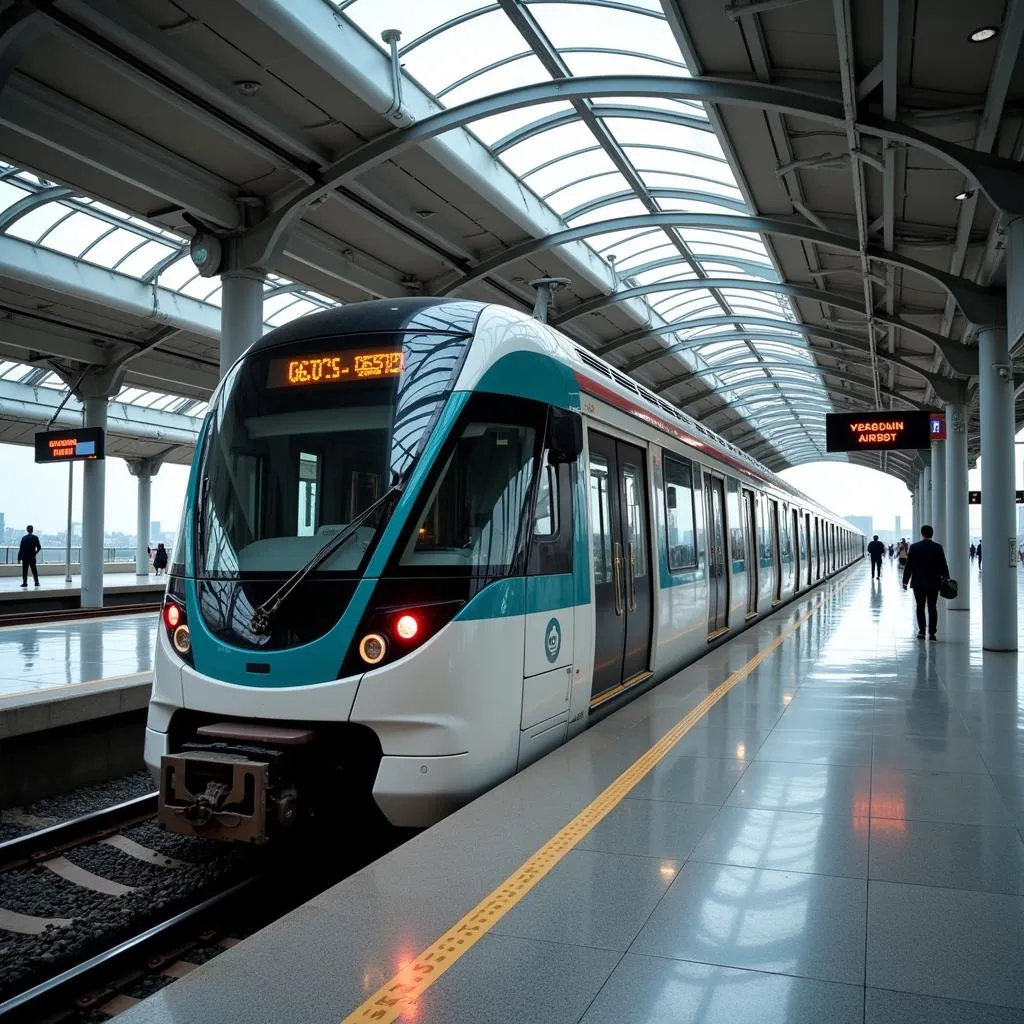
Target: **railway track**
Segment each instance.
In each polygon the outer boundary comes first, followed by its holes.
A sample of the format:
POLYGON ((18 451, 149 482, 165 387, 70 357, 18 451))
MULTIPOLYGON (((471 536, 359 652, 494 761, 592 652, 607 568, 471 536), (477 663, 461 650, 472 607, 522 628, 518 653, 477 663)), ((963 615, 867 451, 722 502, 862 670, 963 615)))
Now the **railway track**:
POLYGON ((116 805, 35 831, 0 844, 0 875, 13 869, 43 862, 79 845, 104 839, 124 829, 155 817, 157 809, 157 793, 153 792, 116 805))
POLYGON ((161 609, 161 601, 151 601, 128 604, 112 605, 99 608, 83 608, 55 609, 44 611, 22 611, 0 614, 0 627, 40 624, 80 620, 118 615, 131 615, 155 613, 161 609))
MULTIPOLYGON (((139 1001, 122 991, 148 975, 177 978, 196 965, 188 960, 189 950, 201 945, 209 945, 228 923, 232 928, 241 918, 251 916, 254 894, 264 881, 264 874, 256 872, 229 887, 130 936, 114 942, 98 953, 0 1003, 0 1022, 7 1024, 57 1022, 94 1009, 113 1016, 139 1001)), ((261 902, 261 913, 277 913, 278 907, 261 902)))

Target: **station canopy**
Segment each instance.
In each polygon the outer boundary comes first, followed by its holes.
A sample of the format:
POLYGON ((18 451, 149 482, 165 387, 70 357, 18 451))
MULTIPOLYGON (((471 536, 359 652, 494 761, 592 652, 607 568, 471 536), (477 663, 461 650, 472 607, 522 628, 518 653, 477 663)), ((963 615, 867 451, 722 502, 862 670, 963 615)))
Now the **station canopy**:
MULTIPOLYGON (((789 298, 767 291, 700 286, 699 281, 721 279, 779 282, 778 271, 759 233, 655 226, 590 235, 586 242, 614 267, 620 289, 665 283, 646 300, 666 324, 680 323, 677 329, 631 352, 631 372, 674 347, 680 364, 723 397, 777 451, 825 455, 823 413, 833 407, 789 298)), ((476 120, 468 129, 571 227, 655 212, 748 214, 752 212, 702 102, 627 96, 577 103, 555 101, 476 120)), ((400 57, 405 72, 449 108, 527 84, 592 75, 690 75, 658 0, 535 0, 501 4, 456 0, 410 3, 405 0, 341 0, 335 5, 384 48, 383 31, 401 25, 400 57)))

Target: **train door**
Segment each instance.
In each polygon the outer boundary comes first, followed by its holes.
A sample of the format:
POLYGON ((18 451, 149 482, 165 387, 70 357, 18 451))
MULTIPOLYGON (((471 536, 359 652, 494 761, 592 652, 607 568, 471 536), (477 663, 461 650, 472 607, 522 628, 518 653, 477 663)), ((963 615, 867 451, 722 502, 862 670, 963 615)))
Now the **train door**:
POLYGON ((589 435, 590 466, 589 495, 594 564, 595 646, 592 699, 643 677, 649 668, 653 601, 649 535, 649 513, 644 450, 592 431, 589 435))
POLYGON ((800 589, 801 573, 801 569, 803 553, 800 537, 799 510, 793 509, 791 513, 791 517, 792 521, 791 526, 793 547, 794 563, 794 590, 800 589))
POLYGON ((780 601, 781 597, 781 557, 779 523, 779 501, 769 499, 769 522, 771 549, 773 564, 773 578, 772 599, 773 603, 780 601))
POLYGON ((805 544, 807 571, 807 585, 810 586, 813 581, 813 550, 811 520, 811 516, 809 513, 805 515, 805 544))
POLYGON ((747 571, 747 603, 746 612, 747 618, 756 615, 759 589, 759 562, 756 529, 756 512, 755 495, 751 490, 743 489, 742 493, 743 521, 744 537, 747 555, 746 561, 747 571))
POLYGON ((722 478, 704 473, 705 510, 708 566, 708 634, 711 639, 728 629, 729 600, 725 504, 725 483, 722 478))

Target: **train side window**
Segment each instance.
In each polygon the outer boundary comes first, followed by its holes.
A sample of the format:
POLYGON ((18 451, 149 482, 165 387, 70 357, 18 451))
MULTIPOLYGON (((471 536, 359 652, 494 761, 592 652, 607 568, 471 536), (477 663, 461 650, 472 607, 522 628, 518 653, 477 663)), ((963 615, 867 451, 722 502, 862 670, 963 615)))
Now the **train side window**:
POLYGON ((555 466, 549 465, 546 454, 541 470, 533 529, 527 565, 527 574, 533 576, 573 572, 573 544, 572 513, 574 464, 564 463, 555 466))
POLYGON ((608 583, 612 582, 612 546, 609 495, 609 469, 607 461, 604 457, 592 451, 590 455, 590 474, 589 489, 590 511, 593 552, 593 572, 595 584, 608 583))
POLYGON ((557 479, 553 467, 548 464, 545 455, 545 461, 541 471, 535 512, 533 533, 535 537, 552 537, 558 532, 558 490, 557 479))
POLYGON ((697 561, 692 464, 666 455, 663 460, 664 468, 668 558, 670 571, 676 571, 696 567, 697 561))

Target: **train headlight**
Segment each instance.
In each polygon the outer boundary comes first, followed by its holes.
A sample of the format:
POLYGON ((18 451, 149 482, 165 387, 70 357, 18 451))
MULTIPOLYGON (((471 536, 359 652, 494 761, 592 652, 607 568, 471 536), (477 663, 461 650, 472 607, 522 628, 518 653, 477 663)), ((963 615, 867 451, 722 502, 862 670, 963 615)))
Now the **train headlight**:
POLYGON ((177 653, 183 656, 188 656, 191 651, 191 643, 189 626, 182 624, 176 627, 172 634, 172 644, 177 653))
POLYGON ((386 640, 381 634, 371 633, 364 636, 359 644, 359 653, 364 662, 370 665, 375 665, 381 662, 385 657, 387 650, 386 640))
POLYGON ((395 631, 400 638, 407 641, 415 638, 419 631, 419 623, 416 617, 407 613, 400 616, 395 623, 395 631))
POLYGON ((190 629, 188 625, 185 598, 182 582, 179 578, 171 577, 161 613, 161 620, 172 649, 183 660, 191 665, 192 657, 190 629))

